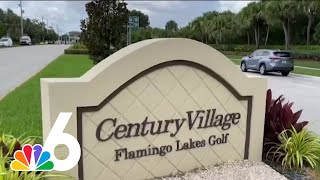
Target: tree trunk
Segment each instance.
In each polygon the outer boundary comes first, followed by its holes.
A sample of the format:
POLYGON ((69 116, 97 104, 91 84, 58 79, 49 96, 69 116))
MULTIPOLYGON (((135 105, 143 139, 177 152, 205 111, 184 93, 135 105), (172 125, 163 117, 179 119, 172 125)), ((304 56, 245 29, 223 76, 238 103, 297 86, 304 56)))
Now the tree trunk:
POLYGON ((290 48, 291 42, 291 26, 290 19, 288 19, 287 27, 288 31, 288 48, 290 48))
POLYGON ((248 47, 250 44, 250 35, 248 30, 247 32, 247 37, 248 47))
POLYGON ((266 46, 268 41, 269 35, 269 27, 270 29, 269 23, 267 27, 267 32, 265 40, 265 44, 266 46))
POLYGON ((288 49, 289 41, 289 35, 287 25, 288 24, 284 21, 282 21, 282 25, 285 37, 285 49, 288 49))
POLYGON ((222 32, 220 28, 219 33, 219 40, 221 44, 222 41, 222 32))
POLYGON ((313 17, 312 14, 308 13, 308 18, 307 33, 307 45, 311 44, 310 43, 310 33, 313 21, 313 17))
POLYGON ((256 47, 258 50, 258 31, 256 27, 254 29, 255 41, 256 47))
POLYGON ((257 45, 259 46, 257 46, 259 50, 260 46, 260 27, 258 24, 258 26, 257 30, 258 28, 257 33, 257 45))

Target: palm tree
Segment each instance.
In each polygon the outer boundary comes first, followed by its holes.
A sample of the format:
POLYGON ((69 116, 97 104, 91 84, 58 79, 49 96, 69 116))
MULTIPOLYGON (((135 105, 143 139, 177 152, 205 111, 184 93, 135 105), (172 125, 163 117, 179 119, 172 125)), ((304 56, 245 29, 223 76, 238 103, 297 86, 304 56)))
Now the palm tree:
POLYGON ((247 26, 252 26, 254 29, 254 33, 256 45, 256 48, 259 48, 260 44, 260 30, 261 26, 265 23, 265 18, 263 14, 264 7, 262 2, 254 2, 250 3, 240 11, 243 20, 247 26), (248 20, 245 20, 246 19, 248 20))
POLYGON ((250 16, 247 10, 246 12, 244 9, 244 7, 239 13, 237 16, 235 21, 237 26, 240 30, 241 31, 235 31, 239 33, 241 32, 241 33, 245 32, 247 37, 247 44, 250 45, 250 35, 251 21, 249 17, 250 16))
POLYGON ((291 1, 268 1, 266 6, 266 10, 269 11, 271 18, 277 19, 281 21, 282 27, 284 32, 285 40, 285 47, 287 50, 290 44, 290 26, 291 24, 294 19, 297 7, 296 3, 294 3, 291 1))
POLYGON ((190 23, 192 34, 193 34, 195 39, 200 40, 202 42, 204 42, 203 34, 202 30, 203 31, 201 28, 201 22, 203 18, 204 17, 199 17, 197 18, 190 23))
POLYGON ((298 11, 300 8, 307 17, 308 17, 307 34, 307 45, 311 44, 310 43, 310 34, 312 25, 315 17, 320 8, 320 4, 319 1, 301 0, 300 1, 298 5, 298 11))

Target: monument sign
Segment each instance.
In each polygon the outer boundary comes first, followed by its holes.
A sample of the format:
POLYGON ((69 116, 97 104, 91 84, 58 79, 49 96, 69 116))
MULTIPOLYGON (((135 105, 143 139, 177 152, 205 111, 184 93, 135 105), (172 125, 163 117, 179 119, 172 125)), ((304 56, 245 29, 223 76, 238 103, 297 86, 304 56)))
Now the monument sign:
MULTIPOLYGON (((80 179, 90 180, 121 179, 149 179, 165 176, 182 171, 188 171, 200 167, 206 167, 230 160, 236 160, 247 159, 255 161, 261 161, 263 136, 265 101, 265 95, 267 87, 266 79, 260 78, 249 78, 225 56, 211 47, 193 40, 192 39, 152 39, 133 44, 120 50, 95 66, 81 77, 75 78, 41 79, 41 83, 44 139, 48 134, 49 130, 60 112, 72 112, 72 116, 65 131, 77 138, 80 144, 82 153, 80 160, 77 166, 67 173, 80 179)), ((68 154, 68 150, 63 146, 56 149, 56 156, 63 158, 68 154)))

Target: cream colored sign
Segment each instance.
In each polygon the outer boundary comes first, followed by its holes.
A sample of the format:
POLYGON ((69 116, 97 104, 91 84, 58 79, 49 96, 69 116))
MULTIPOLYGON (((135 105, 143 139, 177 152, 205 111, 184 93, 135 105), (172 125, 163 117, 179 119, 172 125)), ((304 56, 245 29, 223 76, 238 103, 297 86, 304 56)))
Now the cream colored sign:
MULTIPOLYGON (((259 78, 248 78, 226 57, 214 49, 204 44, 188 39, 152 39, 133 44, 117 52, 94 67, 80 78, 56 79, 42 79, 41 86, 42 92, 43 125, 44 137, 46 137, 57 116, 61 112, 72 112, 73 115, 65 131, 77 137, 82 149, 82 156, 77 166, 67 173, 81 179, 89 180, 94 179, 148 179, 164 176, 181 171, 188 171, 200 167, 205 167, 230 160, 248 159, 257 161, 261 161, 266 84, 266 80, 259 78)), ((69 152, 62 147, 56 150, 56 154, 62 158, 69 152)))

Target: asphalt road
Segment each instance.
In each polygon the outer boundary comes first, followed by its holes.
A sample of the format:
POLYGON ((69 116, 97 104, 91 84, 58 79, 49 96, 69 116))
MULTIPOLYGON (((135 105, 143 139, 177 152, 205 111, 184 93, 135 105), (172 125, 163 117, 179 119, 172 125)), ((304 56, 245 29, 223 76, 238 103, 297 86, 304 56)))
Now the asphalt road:
POLYGON ((18 86, 31 77, 46 66, 46 65, 52 61, 57 57, 62 54, 64 49, 68 47, 68 45, 41 45, 37 46, 28 46, 8 48, 0 48, 0 99, 13 89, 18 86))
POLYGON ((307 76, 291 74, 287 77, 282 77, 281 75, 274 73, 264 76, 262 76, 257 73, 250 72, 245 73, 249 76, 255 76, 264 77, 268 78, 268 84, 269 88, 273 90, 273 97, 276 98, 280 95, 284 95, 287 101, 294 102, 293 108, 295 112, 303 108, 303 111, 299 121, 301 120, 305 120, 309 121, 309 128, 313 131, 320 135, 320 77, 307 76))

